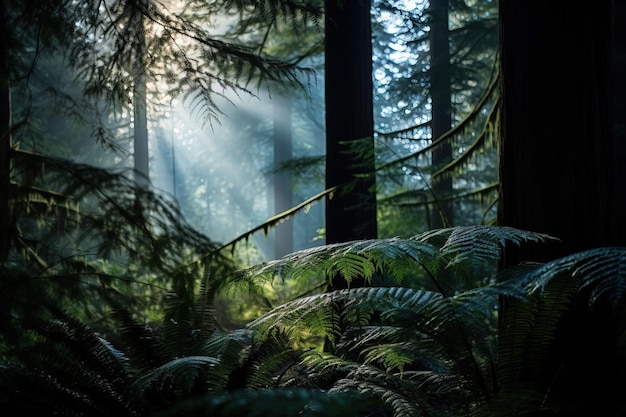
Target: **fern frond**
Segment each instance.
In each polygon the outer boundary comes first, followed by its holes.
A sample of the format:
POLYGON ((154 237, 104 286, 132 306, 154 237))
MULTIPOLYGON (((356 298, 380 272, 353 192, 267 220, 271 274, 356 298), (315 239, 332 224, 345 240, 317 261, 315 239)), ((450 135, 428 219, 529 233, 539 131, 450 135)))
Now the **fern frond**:
POLYGON ((220 364, 217 358, 206 356, 187 356, 181 358, 172 360, 138 377, 133 383, 132 388, 135 392, 142 396, 144 392, 152 390, 158 390, 168 387, 168 391, 171 390, 170 384, 174 386, 174 389, 188 395, 192 393, 197 384, 203 385, 206 380, 214 390, 225 386, 227 381, 225 377, 217 378, 205 378, 208 373, 216 374, 215 370, 220 364))
POLYGON ((204 342, 203 352, 207 355, 219 358, 223 366, 234 366, 240 363, 243 351, 252 345, 253 339, 253 333, 247 329, 237 329, 230 331, 217 331, 208 336, 204 342))
POLYGON ((160 348, 160 340, 152 329, 144 324, 139 322, 135 319, 125 309, 116 309, 111 312, 117 322, 121 340, 125 343, 125 353, 132 362, 134 367, 139 373, 156 367, 165 361, 160 348))
POLYGON ((363 351, 369 347, 413 339, 421 337, 413 330, 406 329, 403 327, 384 324, 379 324, 367 325, 357 324, 353 327, 349 327, 345 330, 342 338, 338 343, 338 350, 349 352, 359 352, 363 351))
POLYGON ((364 355, 363 363, 366 364, 372 363, 379 364, 387 372, 402 372, 405 366, 414 362, 416 358, 415 354, 414 344, 409 342, 398 342, 396 343, 380 344, 365 349, 360 352, 364 355))
POLYGON ((543 290, 553 278, 562 274, 569 274, 573 280, 577 281, 581 290, 588 290, 590 294, 589 302, 591 306, 602 299, 615 306, 622 301, 626 292, 626 248, 618 247, 607 247, 588 250, 563 257, 547 263, 540 267, 535 269, 520 277, 526 288, 531 293, 543 290))
MULTIPOLYGON (((67 416, 88 414, 96 416, 131 415, 139 410, 129 400, 127 386, 132 375, 127 358, 124 354, 72 316, 60 311, 52 310, 53 319, 32 330, 42 339, 31 349, 31 356, 26 366, 0 366, 0 384, 4 384, 2 391, 10 394, 9 403, 14 402, 13 412, 23 411, 26 415, 35 412, 39 414, 57 412, 67 416)), ((4 406, 8 398, 0 397, 4 406)))
POLYGON ((528 338, 527 354, 525 361, 526 372, 532 371, 537 372, 541 371, 542 366, 548 350, 556 338, 559 324, 566 313, 571 310, 579 288, 577 280, 572 280, 570 274, 557 274, 550 282, 542 292, 535 302, 536 304, 535 322, 528 338))
POLYGON ((420 403, 401 394, 397 389, 380 385, 383 381, 379 382, 373 376, 368 380, 364 381, 352 379, 342 380, 332 392, 342 392, 345 390, 355 390, 365 396, 378 399, 392 412, 394 417, 420 417, 428 415, 420 406, 420 403))
MULTIPOLYGON (((509 300, 500 326, 499 339, 499 356, 500 368, 499 375, 501 383, 509 385, 517 383, 524 378, 533 377, 539 374, 547 354, 547 350, 555 339, 558 323, 566 312, 572 305, 572 301, 578 291, 579 283, 561 269, 558 273, 550 276, 550 281, 545 281, 543 290, 526 300, 509 300)), ((542 272, 545 266, 536 269, 542 272)))
POLYGON ((312 334, 323 337, 327 337, 333 340, 339 331, 339 313, 335 310, 336 294, 332 293, 325 293, 301 298, 283 304, 249 323, 247 327, 256 331, 263 335, 275 330, 284 330, 291 336, 295 336, 301 331, 305 331, 312 334))
POLYGON ((90 328, 71 315, 59 310, 53 310, 52 312, 56 319, 49 322, 42 327, 32 330, 43 337, 43 342, 37 347, 38 355, 37 363, 44 369, 62 370, 62 374, 74 375, 77 379, 87 383, 122 384, 128 373, 126 356, 111 346, 107 341, 100 337, 90 328), (100 375, 94 380, 88 380, 94 375, 100 375))
POLYGON ((398 282, 409 276, 414 276, 422 266, 432 264, 434 258, 438 253, 437 249, 428 244, 408 239, 391 238, 385 239, 355 241, 322 246, 300 251, 287 255, 281 259, 254 266, 241 272, 248 275, 257 276, 279 276, 283 278, 302 279, 313 276, 322 277, 342 276, 348 281, 358 276, 370 281, 375 272, 385 272, 389 274, 398 282))
POLYGON ((336 382, 330 392, 342 392, 346 390, 356 389, 360 393, 365 396, 378 399, 392 412, 394 417, 399 417, 441 415, 448 415, 452 410, 456 410, 460 406, 455 397, 458 389, 454 378, 447 378, 441 375, 435 376, 430 372, 414 372, 409 375, 388 373, 370 365, 360 365, 353 370, 344 378, 336 382), (430 384, 425 382, 431 380, 430 384))
POLYGON ((589 302, 592 307, 594 303, 605 300, 612 305, 616 306, 622 303, 626 294, 626 248, 622 247, 607 247, 594 249, 572 256, 576 261, 576 268, 573 275, 581 281, 581 290, 587 289, 591 290, 590 298, 589 302))
POLYGON ((210 263, 204 266, 205 269, 199 290, 194 302, 194 321, 200 330, 202 337, 206 338, 214 332, 220 329, 217 318, 216 300, 221 287, 224 283, 214 276, 217 271, 213 271, 213 267, 210 263))
POLYGON ((521 245, 523 243, 542 243, 556 239, 548 235, 508 227, 496 226, 484 226, 480 225, 449 228, 429 231, 414 238, 420 241, 432 243, 439 247, 442 255, 447 261, 447 266, 453 266, 459 264, 467 265, 471 269, 482 269, 493 265, 499 259, 502 248, 509 244, 521 245))
POLYGON ((285 333, 278 333, 274 332, 268 338, 252 347, 252 351, 241 367, 248 370, 246 387, 253 389, 258 389, 284 386, 285 378, 289 371, 300 359, 301 353, 291 347, 291 341, 285 333))
MULTIPOLYGON (((2 366, 0 370, 0 386, 2 393, 0 397, 0 404, 12 413, 24 415, 61 415, 70 417, 87 415, 98 416, 132 415, 132 411, 127 414, 124 409, 109 413, 104 409, 101 404, 97 404, 92 397, 88 396, 75 387, 73 388, 64 382, 51 375, 46 374, 36 369, 22 367, 2 366)), ((114 408, 116 403, 107 398, 109 409, 114 408)))
POLYGON ((356 241, 327 245, 296 252, 277 260, 253 266, 241 272, 242 276, 264 279, 271 277, 300 280, 310 277, 329 277, 342 276, 348 282, 357 277, 362 278, 369 283, 376 274, 388 275, 400 284, 408 277, 427 276, 442 291, 438 282, 440 271, 445 268, 453 275, 472 274, 477 281, 484 281, 486 277, 493 280, 502 248, 507 244, 519 245, 525 242, 541 243, 553 239, 548 235, 518 230, 512 228, 489 226, 465 226, 431 231, 406 239, 396 238, 356 241))

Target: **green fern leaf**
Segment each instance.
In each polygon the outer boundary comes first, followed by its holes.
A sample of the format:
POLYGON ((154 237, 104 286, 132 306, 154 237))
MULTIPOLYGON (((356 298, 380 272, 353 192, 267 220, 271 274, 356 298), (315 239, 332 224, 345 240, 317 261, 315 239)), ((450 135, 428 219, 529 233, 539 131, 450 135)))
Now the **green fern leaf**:
POLYGON ((446 265, 467 264, 472 268, 477 269, 492 265, 499 259, 502 248, 507 244, 520 245, 527 242, 544 243, 555 238, 545 234, 526 231, 508 227, 496 226, 481 226, 468 226, 437 230, 424 233, 419 237, 420 241, 443 243, 440 247, 442 256, 448 260, 446 265))
POLYGON ((590 305, 602 300, 606 300, 611 304, 616 306, 623 302, 626 292, 626 248, 620 247, 610 247, 590 250, 573 256, 576 260, 576 269, 573 274, 581 280, 581 289, 591 288, 590 305))
MULTIPOLYGON (((133 389, 140 394, 156 387, 167 386, 170 382, 185 393, 191 393, 195 385, 201 381, 203 376, 207 374, 211 368, 214 368, 220 364, 217 358, 206 356, 188 356, 181 358, 172 360, 146 373, 138 378, 133 385, 133 389)), ((224 377, 221 385, 227 384, 224 377)), ((211 378, 215 385, 220 385, 215 383, 216 378, 211 378)))

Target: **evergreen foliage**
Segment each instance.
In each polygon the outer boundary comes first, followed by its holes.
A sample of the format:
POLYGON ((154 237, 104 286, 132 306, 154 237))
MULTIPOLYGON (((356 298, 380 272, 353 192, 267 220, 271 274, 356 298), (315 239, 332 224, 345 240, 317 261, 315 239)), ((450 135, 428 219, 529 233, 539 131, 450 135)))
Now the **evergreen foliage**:
POLYGON ((173 288, 184 286, 208 273, 208 269, 220 274, 234 267, 233 260, 216 252, 200 261, 192 262, 203 254, 214 251, 219 245, 192 228, 183 219, 176 205, 167 198, 140 187, 123 171, 115 172, 23 151, 15 151, 15 171, 11 207, 17 213, 15 227, 10 237, 13 249, 7 261, 2 264, 2 321, 6 328, 1 340, 16 343, 24 336, 19 329, 45 312, 46 306, 65 305, 70 312, 89 322, 99 322, 101 332, 107 329, 106 313, 110 305, 123 306, 133 312, 143 314, 146 321, 160 319, 163 314, 162 301, 165 294, 173 288))
POLYGON ((377 148, 379 189, 380 225, 384 235, 391 236, 406 233, 407 228, 413 234, 432 228, 438 211, 447 206, 447 210, 458 214, 447 220, 450 225, 493 224, 497 200, 497 158, 496 139, 499 123, 498 12, 497 2, 483 1, 471 2, 457 1, 449 2, 447 21, 450 55, 445 70, 450 72, 451 106, 452 128, 444 133, 433 134, 432 120, 433 96, 433 53, 430 41, 433 19, 425 3, 411 7, 402 2, 375 2, 378 19, 374 48, 376 91, 380 105, 377 121, 377 148), (451 189, 435 190, 434 183, 451 181, 451 189), (406 224, 386 222, 388 218, 407 218, 406 224))

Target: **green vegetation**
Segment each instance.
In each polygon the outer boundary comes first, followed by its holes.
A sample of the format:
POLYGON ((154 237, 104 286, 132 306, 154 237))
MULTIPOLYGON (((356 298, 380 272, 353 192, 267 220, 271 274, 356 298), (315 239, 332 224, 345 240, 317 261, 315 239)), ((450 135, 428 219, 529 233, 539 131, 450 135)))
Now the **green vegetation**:
MULTIPOLYGON (((496 264, 505 245, 542 245, 552 237, 497 226, 469 226, 428 232, 409 239, 384 239, 331 245, 292 254, 283 259, 251 267, 236 274, 207 277, 200 289, 181 285, 166 298, 165 319, 149 327, 119 308, 108 313, 117 323, 117 335, 107 340, 72 316, 51 307, 52 319, 27 327, 33 343, 19 352, 8 352, 0 374, 3 404, 25 413, 44 415, 224 415, 255 416, 270 412, 277 415, 431 416, 448 415, 535 415, 572 406, 554 401, 548 388, 537 385, 536 376, 546 371, 545 364, 551 342, 557 337, 558 322, 576 305, 583 304, 591 311, 608 308, 615 332, 624 331, 626 323, 618 307, 624 303, 624 277, 625 248, 609 248, 586 251, 543 264, 527 264, 499 271, 496 264), (386 282, 390 285, 324 292, 294 299, 266 312, 239 329, 222 329, 216 317, 215 300, 219 292, 233 286, 256 285, 276 277, 298 281, 340 273, 345 279, 364 275, 370 284, 386 282), (499 314, 501 303, 508 304, 506 316, 499 314), (327 341, 324 348, 311 337, 327 341)), ((608 398, 616 407, 623 402, 617 398, 608 398)), ((616 364, 625 358, 616 354, 616 364)))
MULTIPOLYGON (((621 184, 620 122, 608 89, 614 70, 623 64, 609 30, 626 12, 604 0, 591 16, 582 50, 561 49, 552 59, 547 83, 534 48, 519 47, 532 39, 543 48, 566 33, 579 34, 578 19, 535 19, 535 8, 513 0, 401 2, 360 3, 358 25, 368 36, 351 37, 349 9, 314 1, 269 0, 263 1, 35 0, 26 4, 0 5, 0 271, 0 406, 18 415, 111 416, 228 416, 449 417, 626 415, 626 359, 626 224, 622 199, 613 195, 621 184), (272 100, 272 114, 290 114, 288 122, 242 110, 219 131, 220 152, 205 149, 188 162, 186 177, 174 166, 163 175, 173 183, 171 196, 154 186, 149 152, 165 146, 162 120, 169 114, 171 141, 187 145, 194 132, 186 126, 172 126, 176 99, 204 126, 215 130, 241 96, 272 100), (296 223, 316 202, 335 203, 322 225, 296 223), (294 220, 273 250, 252 244, 253 237, 274 232, 294 220), (325 83, 325 100, 337 100, 330 130, 323 127, 319 81, 325 83), (560 120, 538 131, 531 120, 550 120, 554 112, 564 120, 576 113, 565 135, 559 135, 560 120), (359 53, 356 70, 340 74, 346 48, 359 53), (581 81, 576 91, 561 81, 563 71, 576 71, 581 81), (212 233, 222 226, 236 230, 237 237, 220 242, 212 233), (331 23, 341 26, 331 48, 322 48, 331 23), (260 172, 280 176, 270 197, 260 172), (370 86, 368 48, 373 50, 375 88, 370 86), (335 147, 323 149, 319 136, 330 131, 335 147), (322 52, 331 52, 336 66, 322 69, 322 52), (330 177, 323 161, 348 171, 330 177), (243 173, 255 178, 242 186, 234 181, 243 173), (585 65, 571 65, 569 60, 585 53, 585 65), (583 92, 589 106, 580 106, 576 92, 583 92), (374 10, 371 42, 367 14, 374 10), (560 95, 549 96, 546 85, 555 86, 560 95), (563 105, 553 112, 553 101, 564 99, 563 105), (364 223, 372 227, 367 233, 357 234, 364 223), (546 107, 536 115, 535 99, 546 107), (250 220, 262 211, 265 221, 250 220)), ((552 4, 544 6, 551 17, 562 10, 552 4)))

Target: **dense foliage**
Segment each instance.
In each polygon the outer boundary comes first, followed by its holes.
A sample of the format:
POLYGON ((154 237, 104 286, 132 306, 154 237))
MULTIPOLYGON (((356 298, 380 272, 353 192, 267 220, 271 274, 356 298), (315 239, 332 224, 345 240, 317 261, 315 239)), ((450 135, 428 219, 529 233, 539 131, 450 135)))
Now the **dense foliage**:
MULTIPOLYGON (((2 403, 17 410, 45 415, 246 415, 330 415, 425 416, 462 415, 541 415, 548 410, 565 410, 577 401, 573 398, 566 404, 553 401, 549 387, 537 386, 535 377, 542 372, 560 320, 577 304, 585 304, 592 311, 606 305, 611 312, 608 324, 618 333, 626 326, 619 309, 626 293, 624 270, 626 251, 622 248, 603 248, 576 254, 544 264, 525 264, 498 272, 497 263, 504 245, 539 245, 553 238, 544 235, 500 227, 474 226, 437 230, 406 239, 362 241, 326 246, 296 253, 282 259, 243 270, 234 275, 207 276, 201 288, 178 287, 167 300, 166 318, 155 327, 148 327, 120 309, 111 312, 120 333, 109 341, 70 315, 52 308, 53 319, 28 327, 34 342, 28 349, 12 353, 1 369, 2 403), (336 271, 348 280, 356 274, 366 276, 373 286, 315 294, 284 303, 253 320, 243 328, 227 330, 218 325, 214 301, 219 290, 278 278, 300 280, 310 275, 335 276, 336 271), (499 306, 505 301, 509 306, 507 316, 499 316, 499 306)), ((618 397, 609 399, 617 410, 624 402, 618 397)))
MULTIPOLYGON (((230 178, 218 178, 209 186, 189 179, 169 197, 138 181, 129 165, 138 105, 137 86, 147 89, 145 106, 156 116, 173 111, 163 100, 179 97, 200 122, 212 127, 237 95, 277 94, 294 97, 285 86, 307 87, 315 72, 300 63, 319 64, 322 6, 317 2, 284 1, 160 2, 144 0, 58 1, 1 6, 0 139, 0 406, 21 415, 114 416, 370 416, 374 417, 564 415, 596 401, 604 414, 623 415, 626 410, 621 379, 610 390, 594 389, 594 377, 624 375, 626 321, 624 314, 626 248, 602 247, 538 263, 502 262, 510 248, 559 246, 558 238, 530 231, 483 224, 492 223, 497 191, 495 163, 500 110, 495 2, 449 2, 450 85, 453 95, 451 130, 436 136, 431 123, 433 68, 428 28, 432 28, 432 8, 406 8, 407 2, 375 3, 379 62, 377 97, 381 99, 376 166, 381 234, 394 237, 336 243, 294 252, 275 260, 242 267, 236 250, 255 233, 268 231, 337 191, 332 187, 311 196, 310 172, 321 172, 318 141, 300 141, 314 155, 273 167, 305 174, 293 182, 302 185, 302 202, 255 227, 240 224, 244 234, 223 244, 202 233, 184 217, 177 198, 204 200, 191 217, 194 223, 205 217, 211 199, 228 198, 257 209, 258 180, 232 192, 230 178), (438 209, 455 200, 454 227, 428 230, 438 209), (451 182, 443 194, 432 185, 443 177, 451 182), (433 157, 440 146, 453 151, 443 159, 433 157), (215 24, 217 16, 234 25, 227 31, 215 24), (565 378, 580 390, 560 392, 565 378), (579 393, 594 393, 590 403, 579 393)), ((268 156, 270 122, 250 116, 225 128, 241 136, 205 159, 228 166, 234 154, 243 172, 263 165, 268 156)), ((298 101, 298 124, 317 110, 298 101)), ((229 213, 229 227, 241 221, 238 213, 229 213)), ((323 130, 307 126, 311 138, 323 130)))

